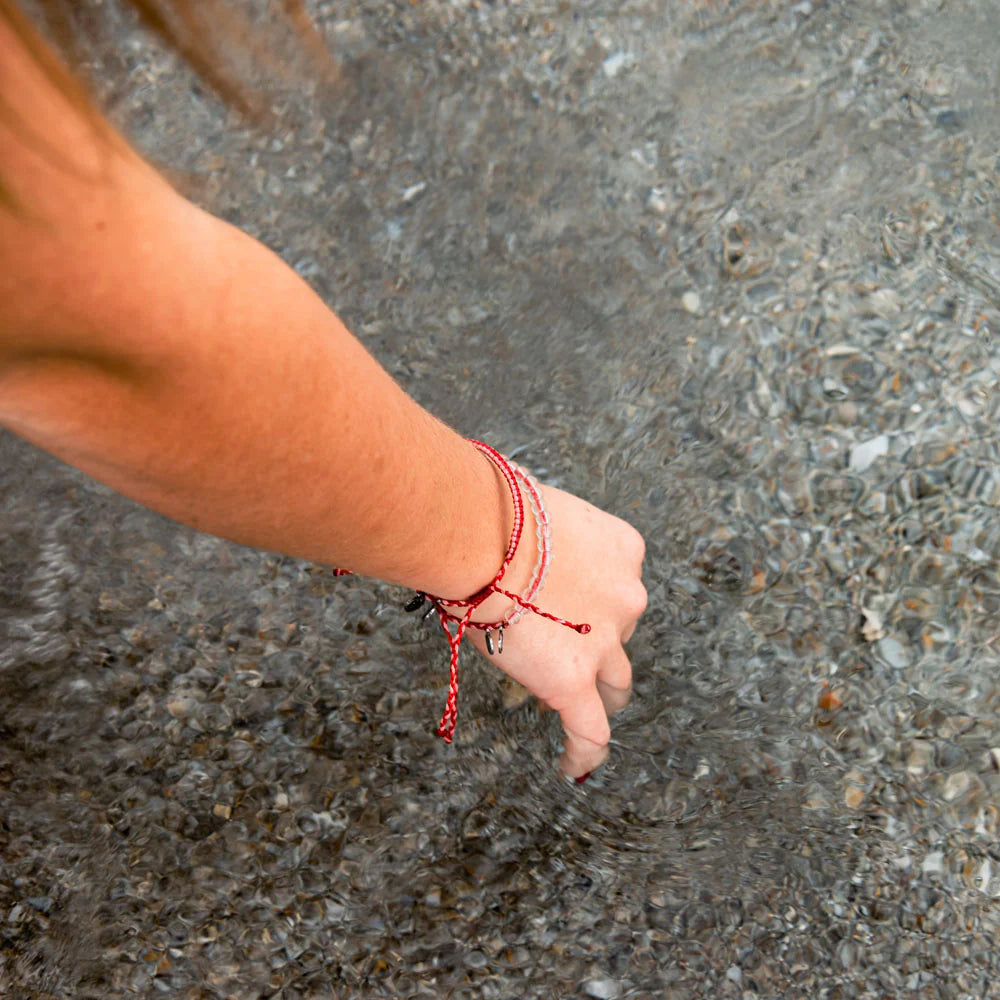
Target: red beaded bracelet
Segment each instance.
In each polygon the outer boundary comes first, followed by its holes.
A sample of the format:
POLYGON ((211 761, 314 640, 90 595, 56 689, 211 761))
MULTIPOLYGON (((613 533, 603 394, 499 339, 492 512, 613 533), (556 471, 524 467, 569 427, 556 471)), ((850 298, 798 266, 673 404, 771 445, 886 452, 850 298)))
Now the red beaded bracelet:
MULTIPOLYGON (((503 628, 515 623, 527 611, 583 634, 591 632, 590 624, 576 624, 539 608, 532 601, 541 588, 551 560, 548 516, 539 490, 533 479, 523 470, 509 462, 501 453, 484 443, 469 439, 471 443, 494 463, 507 483, 514 509, 514 524, 502 564, 493 580, 470 598, 463 600, 444 599, 419 591, 407 606, 408 611, 416 610, 428 600, 431 605, 430 611, 436 612, 450 648, 449 689, 445 708, 436 733, 448 743, 452 743, 457 719, 458 669, 459 648, 467 628, 484 630, 488 652, 503 653, 503 628), (519 482, 523 483, 528 493, 536 525, 536 537, 538 541, 538 557, 529 583, 522 594, 518 595, 502 587, 501 583, 518 550, 524 527, 525 513, 519 482), (501 594, 514 602, 504 619, 493 622, 475 622, 470 619, 477 608, 494 594, 501 594), (494 630, 498 634, 495 646, 492 637, 494 630), (461 614, 452 612, 449 608, 462 609, 461 614), (455 622, 455 632, 448 626, 455 622)), ((347 575, 350 571, 334 569, 335 575, 347 575)))

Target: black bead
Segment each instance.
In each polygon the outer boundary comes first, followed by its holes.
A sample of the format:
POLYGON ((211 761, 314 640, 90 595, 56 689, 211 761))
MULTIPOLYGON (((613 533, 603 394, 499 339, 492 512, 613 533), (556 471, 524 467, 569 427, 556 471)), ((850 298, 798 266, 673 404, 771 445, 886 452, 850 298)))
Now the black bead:
POLYGON ((425 595, 421 593, 416 593, 410 601, 405 606, 405 612, 411 612, 415 611, 421 607, 425 600, 425 595))

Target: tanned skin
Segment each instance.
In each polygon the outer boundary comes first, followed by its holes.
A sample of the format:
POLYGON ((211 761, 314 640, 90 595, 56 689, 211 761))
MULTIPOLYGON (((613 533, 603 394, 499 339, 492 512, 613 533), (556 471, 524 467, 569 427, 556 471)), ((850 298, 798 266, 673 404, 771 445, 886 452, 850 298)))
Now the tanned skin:
MULTIPOLYGON (((188 525, 241 543, 339 566, 446 597, 467 597, 492 579, 502 559, 513 520, 508 488, 490 461, 405 394, 303 280, 261 243, 185 200, 108 125, 99 128, 61 93, 5 25, 0 21, 0 92, 14 113, 0 116, 0 176, 17 203, 0 211, 0 424, 137 501, 188 525)), ((632 672, 624 646, 647 602, 640 577, 645 544, 632 526, 563 491, 542 488, 552 521, 553 564, 539 603, 559 616, 592 624, 585 636, 529 614, 509 631, 498 665, 561 715, 567 736, 560 766, 570 776, 584 775, 606 759, 609 715, 628 701, 632 672)), ((510 590, 521 590, 535 561, 532 523, 506 580, 510 590)), ((478 621, 501 617, 509 602, 495 595, 477 614, 478 621)))

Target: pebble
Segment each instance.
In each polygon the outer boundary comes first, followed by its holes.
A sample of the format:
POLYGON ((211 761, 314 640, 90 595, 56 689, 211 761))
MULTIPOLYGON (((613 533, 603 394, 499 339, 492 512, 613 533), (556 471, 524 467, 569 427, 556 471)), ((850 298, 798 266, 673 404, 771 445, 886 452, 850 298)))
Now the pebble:
POLYGON ((863 788, 853 785, 849 785, 845 788, 844 801, 848 808, 853 809, 859 808, 865 799, 865 792, 863 788))
POLYGON ((899 293, 890 288, 880 288, 870 293, 868 297, 868 305, 877 316, 888 317, 900 312, 903 308, 903 300, 899 293))
POLYGON ((846 427, 852 426, 857 423, 859 416, 859 409, 854 403, 846 401, 838 404, 836 412, 839 423, 846 427))
POLYGON ((621 987, 616 981, 609 979, 592 979, 584 982, 582 988, 586 996, 598 1000, 616 1000, 621 994, 621 987))
POLYGON ((0 573, 3 829, 0 966, 7 993, 73 996, 89 981, 109 996, 443 996, 481 999, 922 996, 941 989, 976 998, 997 978, 999 805, 1000 425, 996 241, 988 217, 997 195, 996 109, 983 96, 996 75, 993 48, 969 28, 995 21, 995 0, 963 0, 961 17, 943 16, 938 0, 898 3, 499 4, 422 0, 419 4, 310 4, 345 65, 347 100, 279 85, 293 121, 265 136, 237 127, 130 28, 117 34, 134 85, 115 91, 115 114, 154 160, 198 172, 199 201, 272 245, 350 319, 403 386, 447 420, 522 454, 542 479, 594 497, 645 533, 648 608, 629 644, 636 692, 613 722, 610 760, 584 787, 558 780, 559 722, 468 648, 462 654, 458 734, 450 747, 432 735, 448 685, 440 628, 399 613, 399 588, 211 539, 150 514, 14 439, 0 435, 4 524, 0 573), (93 685, 74 696, 67 677, 93 685))
POLYGON ((646 206, 650 211, 660 215, 664 214, 669 210, 670 204, 665 195, 664 189, 657 187, 651 188, 647 197, 646 206))
POLYGON ((370 142, 370 136, 367 132, 363 131, 355 134, 349 141, 349 148, 352 154, 356 158, 361 158, 366 152, 370 142))
POLYGON ((965 771, 958 771, 949 775, 944 784, 942 790, 942 797, 946 802, 951 802, 963 795, 969 790, 972 784, 972 775, 965 771))
POLYGON ((617 51, 603 60, 602 65, 602 69, 606 77, 610 78, 614 78, 624 69, 633 66, 635 62, 634 56, 631 52, 623 51, 617 51))
POLYGON ((892 637, 886 637, 879 640, 877 644, 878 653, 886 663, 895 669, 904 669, 911 661, 910 651, 898 640, 892 637))
POLYGON ((884 624, 881 613, 877 610, 872 608, 862 607, 861 612, 865 621, 862 626, 862 635, 866 642, 874 642, 882 638, 885 634, 884 624))
POLYGON ((701 298, 697 292, 690 290, 683 293, 681 300, 681 304, 686 311, 693 314, 699 314, 701 310, 701 298))
POLYGON ((931 851, 925 857, 921 865, 921 870, 926 874, 942 874, 944 871, 944 856, 942 851, 931 851))
POLYGON ((913 740, 906 759, 906 768, 907 772, 916 776, 920 776, 928 772, 934 758, 934 746, 931 741, 921 740, 913 740))
POLYGON ((178 697, 169 701, 166 706, 169 713, 174 717, 180 719, 187 718, 199 710, 200 704, 196 699, 188 697, 178 697))
POLYGON ((427 189, 427 182, 421 181, 406 187, 402 192, 401 199, 404 204, 414 200, 427 189))
POLYGON ((843 779, 845 788, 844 795, 845 804, 852 809, 859 808, 865 798, 868 781, 859 770, 852 768, 846 772, 843 779))
POLYGON ((227 755, 232 762, 237 765, 243 765, 249 763, 253 758, 256 752, 254 746, 249 741, 242 739, 233 739, 229 741, 227 748, 227 755))
POLYGON ((888 435, 883 434, 855 446, 851 450, 849 460, 849 466, 851 470, 859 473, 867 470, 878 458, 888 454, 889 450, 889 439, 888 435))

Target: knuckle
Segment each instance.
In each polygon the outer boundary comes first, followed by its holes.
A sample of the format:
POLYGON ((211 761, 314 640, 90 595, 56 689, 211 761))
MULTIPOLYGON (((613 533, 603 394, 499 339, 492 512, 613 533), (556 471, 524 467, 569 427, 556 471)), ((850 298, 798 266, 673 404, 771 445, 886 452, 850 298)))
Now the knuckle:
POLYGON ((626 522, 623 522, 624 528, 623 542, 625 551, 630 559, 634 560, 640 566, 645 558, 646 544, 645 540, 638 530, 626 522))
POLYGON ((648 594, 645 587, 638 581, 630 592, 627 599, 627 612, 631 619, 638 619, 645 611, 648 605, 648 594))
POLYGON ((594 657, 592 666, 596 677, 603 664, 611 660, 616 659, 622 655, 622 645, 617 624, 611 616, 602 626, 599 637, 593 648, 594 657))

